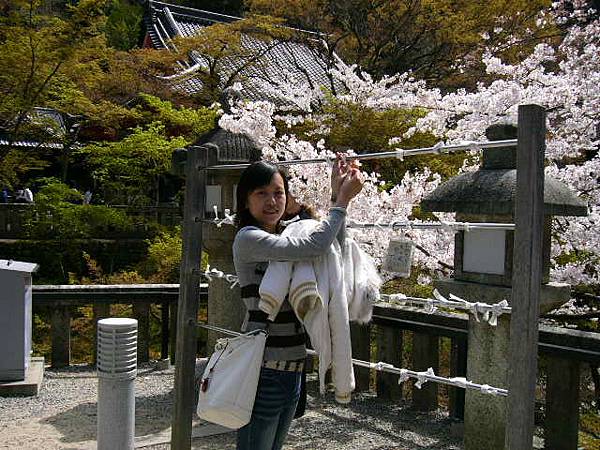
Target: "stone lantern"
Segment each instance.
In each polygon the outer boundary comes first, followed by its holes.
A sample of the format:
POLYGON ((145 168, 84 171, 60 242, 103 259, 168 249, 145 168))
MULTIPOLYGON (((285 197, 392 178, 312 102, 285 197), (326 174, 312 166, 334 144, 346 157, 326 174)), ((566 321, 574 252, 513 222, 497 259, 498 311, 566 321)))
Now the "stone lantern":
MULTIPOLYGON (((456 221, 476 222, 514 223, 516 183, 516 147, 484 149, 481 170, 462 174, 441 185, 421 202, 421 210, 433 212, 456 212, 456 221)), ((510 303, 513 272, 513 255, 514 231, 498 230, 458 231, 455 237, 454 278, 437 280, 434 284, 439 291, 446 296, 451 293, 471 302, 497 303, 505 299, 510 303)), ((469 325, 467 365, 467 379, 474 382, 508 389, 508 373, 510 317, 502 314, 496 327, 470 316, 469 325)), ((549 282, 551 216, 587 216, 587 207, 563 184, 546 176, 544 187, 543 283, 540 294, 540 313, 544 313, 568 301, 570 297, 570 285, 549 282)), ((504 448, 507 405, 506 398, 489 396, 468 389, 465 395, 464 441, 466 450, 495 450, 504 448)), ((516 139, 517 127, 511 124, 498 124, 487 129, 486 135, 489 140, 516 139)))
MULTIPOLYGON (((240 299, 239 286, 231 290, 230 283, 221 278, 213 278, 209 285, 208 294, 208 323, 214 325, 234 331, 239 331, 244 315, 244 309, 240 299)), ((261 152, 247 136, 242 134, 235 134, 219 128, 200 139, 194 146, 215 146, 218 152, 218 165, 246 163, 259 160, 261 156, 261 152)), ((220 218, 224 217, 224 212, 227 208, 234 214, 237 206, 235 198, 237 183, 241 173, 241 169, 207 170, 205 219, 215 219, 215 205, 220 218)), ((210 223, 203 223, 203 250, 207 252, 210 266, 228 274, 235 274, 232 255, 232 246, 236 231, 232 225, 224 225, 220 227, 210 223)), ((174 171, 181 173, 181 165, 185 157, 185 150, 174 154, 174 171)), ((207 344, 209 352, 214 347, 216 336, 215 332, 210 332, 207 344)))

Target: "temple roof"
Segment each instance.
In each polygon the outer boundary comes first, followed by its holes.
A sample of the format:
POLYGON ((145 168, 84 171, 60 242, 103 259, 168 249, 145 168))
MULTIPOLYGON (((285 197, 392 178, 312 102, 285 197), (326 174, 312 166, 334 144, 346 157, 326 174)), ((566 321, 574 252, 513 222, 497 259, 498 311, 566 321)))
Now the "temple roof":
MULTIPOLYGON (((249 36, 243 36, 243 45, 249 49, 264 53, 259 67, 255 64, 242 69, 236 80, 242 84, 241 97, 252 100, 268 100, 280 105, 282 104, 280 97, 272 94, 278 83, 284 84, 290 82, 297 86, 307 84, 314 88, 322 86, 331 87, 331 81, 328 75, 328 60, 324 52, 325 46, 318 34, 302 31, 300 33, 314 46, 306 43, 277 41, 268 48, 266 43, 249 36)), ((168 49, 170 40, 178 36, 191 36, 206 27, 218 23, 230 23, 241 18, 166 3, 153 0, 148 0, 145 20, 147 31, 153 47, 157 49, 168 49)), ((207 60, 201 54, 191 55, 192 60, 183 63, 178 75, 171 77, 175 87, 189 94, 199 92, 203 86, 200 78, 193 75, 207 65, 207 60)), ((224 89, 226 80, 248 62, 242 57, 224 59, 219 72, 224 89)))
POLYGON ((62 114, 55 110, 50 108, 35 107, 26 117, 26 123, 36 125, 39 129, 39 136, 45 140, 41 142, 34 139, 19 139, 11 140, 8 131, 0 127, 0 147, 28 148, 63 149, 62 140, 66 131, 66 126, 64 118, 62 114))

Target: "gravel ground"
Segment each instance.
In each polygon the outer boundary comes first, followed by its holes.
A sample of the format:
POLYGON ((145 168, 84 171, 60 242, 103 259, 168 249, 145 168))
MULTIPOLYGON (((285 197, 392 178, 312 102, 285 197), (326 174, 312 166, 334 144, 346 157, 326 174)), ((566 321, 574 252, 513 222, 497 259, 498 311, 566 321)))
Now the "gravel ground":
MULTIPOLYGON (((451 437, 450 422, 442 413, 420 415, 396 403, 379 400, 372 394, 364 393, 356 394, 349 406, 337 405, 331 395, 320 396, 316 392, 317 380, 308 382, 308 408, 305 416, 294 421, 285 448, 298 450, 397 449, 459 450, 463 448, 460 439, 451 437)), ((0 449, 95 449, 97 380, 92 366, 73 366, 62 370, 46 369, 40 395, 36 397, 0 397, 0 449)), ((135 384, 136 394, 136 447, 148 449, 168 449, 174 368, 158 371, 153 363, 140 366, 135 384)), ((231 432, 192 439, 192 449, 235 449, 235 434, 231 432)), ((196 422, 192 433, 207 432, 208 424, 196 422)))

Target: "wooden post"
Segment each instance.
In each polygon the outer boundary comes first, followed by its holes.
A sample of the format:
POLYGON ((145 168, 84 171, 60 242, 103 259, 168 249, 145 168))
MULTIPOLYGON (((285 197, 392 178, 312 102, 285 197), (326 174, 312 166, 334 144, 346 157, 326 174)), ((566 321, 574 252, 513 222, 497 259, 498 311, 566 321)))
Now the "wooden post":
POLYGON ((161 355, 160 357, 163 361, 169 357, 169 308, 169 302, 164 302, 160 304, 161 318, 161 355))
POLYGON ((70 307, 66 306, 56 306, 52 309, 51 318, 51 367, 56 368, 65 367, 70 365, 70 340, 71 314, 70 307))
POLYGON ((149 362, 149 352, 150 334, 149 329, 150 325, 149 321, 150 303, 145 303, 137 302, 132 304, 132 310, 134 318, 138 321, 138 335, 137 356, 138 362, 149 362))
MULTIPOLYGON (((351 336, 352 354, 354 358, 366 361, 370 361, 371 353, 370 332, 371 328, 369 324, 362 325, 351 323, 350 326, 351 336)), ((362 367, 354 366, 356 391, 368 391, 370 387, 370 369, 362 367)))
POLYGON ((580 362, 576 360, 569 360, 549 356, 547 374, 546 405, 546 414, 544 427, 545 433, 545 448, 549 450, 578 450, 579 409, 580 367, 580 362))
MULTIPOLYGON (((434 335, 414 333, 412 341, 412 369, 416 371, 424 371, 431 367, 437 375, 439 371, 439 337, 434 335)), ((412 392, 412 407, 419 411, 435 411, 438 407, 438 387, 437 383, 427 382, 419 389, 413 385, 412 392)))
MULTIPOLYGON (((451 338, 451 345, 450 368, 450 377, 466 377, 467 369, 467 340, 462 338, 451 338)), ((465 389, 454 387, 448 387, 449 399, 449 417, 462 421, 464 420, 465 402, 465 389)))
POLYGON ((520 450, 532 448, 533 443, 538 333, 539 301, 542 278, 542 251, 544 216, 544 168, 546 117, 544 108, 536 105, 521 105, 518 110, 517 182, 515 216, 515 238, 514 243, 510 340, 509 389, 507 422, 505 438, 505 447, 509 450, 520 450))
POLYGON ((94 334, 93 362, 96 363, 97 359, 97 322, 102 319, 110 317, 110 304, 101 303, 99 304, 94 304, 93 307, 94 334))
POLYGON ((176 349, 177 331, 177 327, 178 307, 177 303, 171 303, 169 306, 169 356, 171 364, 175 364, 176 358, 176 349))
POLYGON ((183 230, 183 244, 177 324, 175 380, 174 384, 175 394, 172 424, 171 449, 176 450, 189 450, 191 446, 192 421, 194 401, 194 388, 197 320, 200 291, 202 240, 202 222, 205 210, 206 174, 206 167, 216 165, 218 156, 216 147, 189 147, 186 165, 186 179, 183 230))
MULTIPOLYGON (((377 361, 388 363, 398 367, 402 367, 402 330, 384 326, 377 326, 377 361)), ((398 375, 384 372, 377 372, 377 396, 384 399, 396 400, 397 401, 402 400, 402 385, 398 385, 398 375)))

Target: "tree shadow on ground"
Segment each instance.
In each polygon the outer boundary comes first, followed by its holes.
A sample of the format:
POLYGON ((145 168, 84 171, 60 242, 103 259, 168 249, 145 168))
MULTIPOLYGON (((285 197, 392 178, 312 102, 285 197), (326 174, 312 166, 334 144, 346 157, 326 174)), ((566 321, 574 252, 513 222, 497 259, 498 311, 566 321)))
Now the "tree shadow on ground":
MULTIPOLYGON (((96 440, 97 428, 97 402, 87 402, 65 411, 44 419, 40 422, 53 426, 62 434, 61 441, 67 443, 96 440)), ((152 396, 136 397, 135 402, 135 436, 158 433, 171 426, 171 412, 173 393, 169 392, 152 396)))

